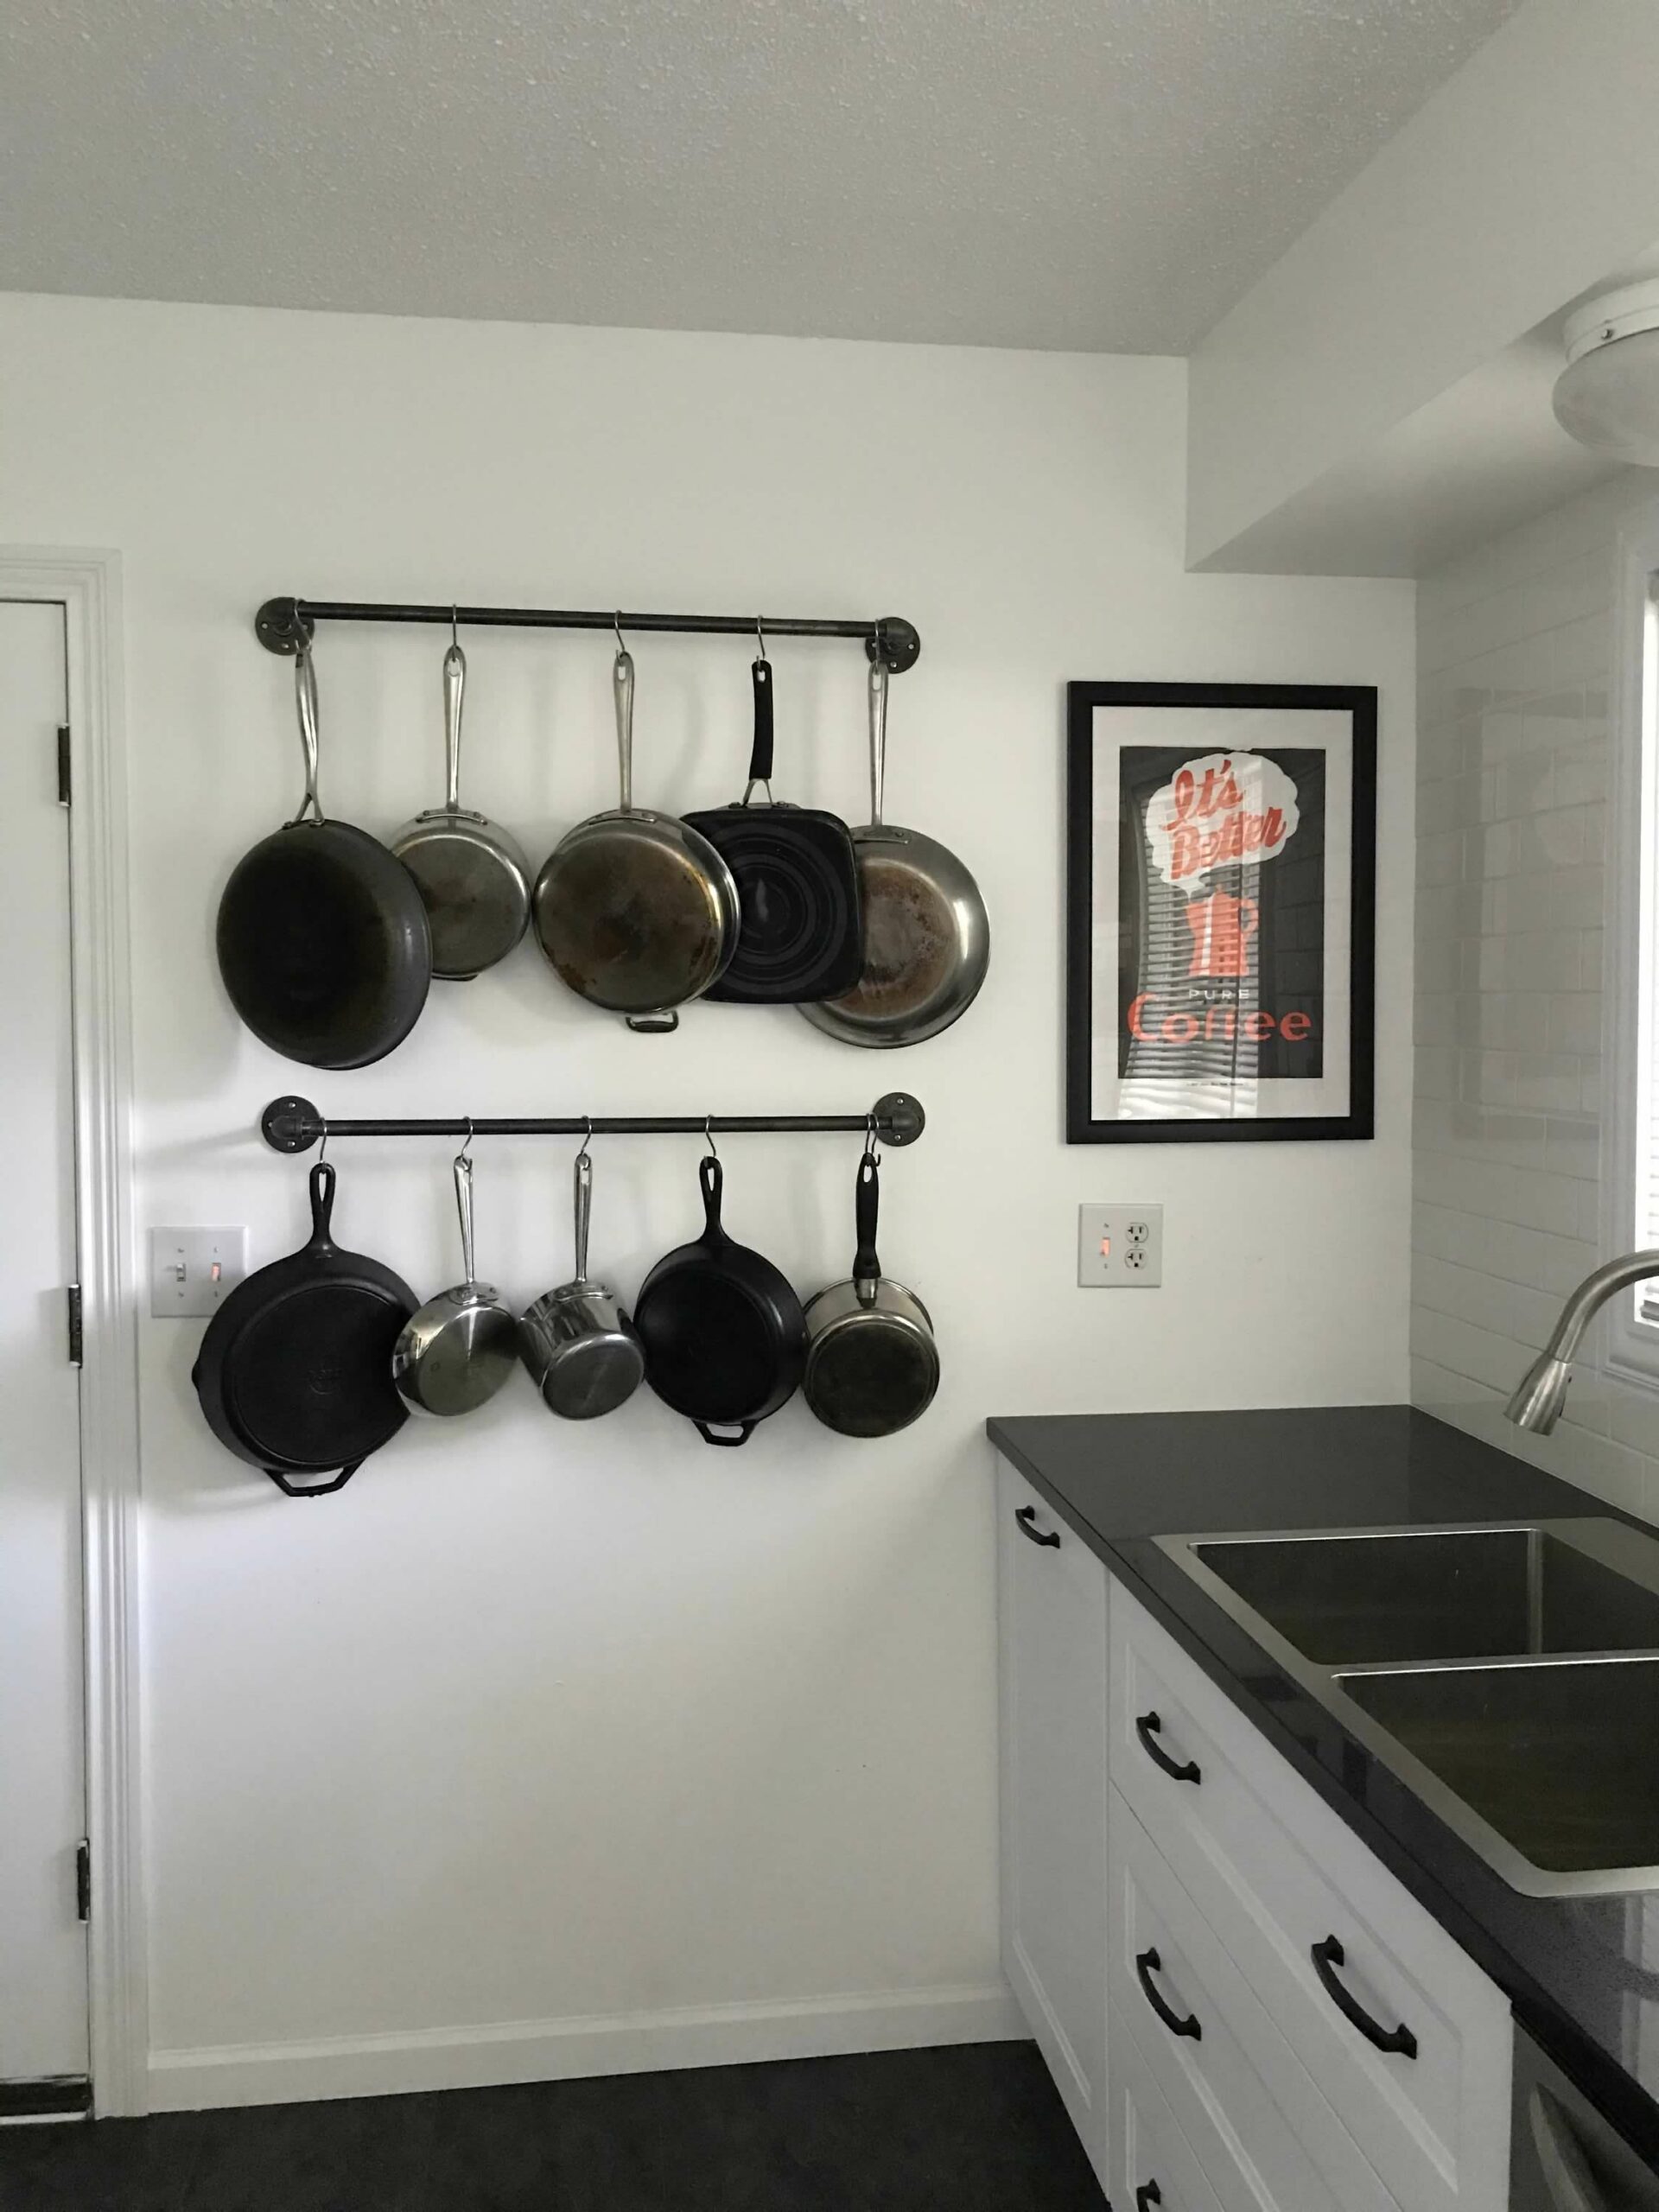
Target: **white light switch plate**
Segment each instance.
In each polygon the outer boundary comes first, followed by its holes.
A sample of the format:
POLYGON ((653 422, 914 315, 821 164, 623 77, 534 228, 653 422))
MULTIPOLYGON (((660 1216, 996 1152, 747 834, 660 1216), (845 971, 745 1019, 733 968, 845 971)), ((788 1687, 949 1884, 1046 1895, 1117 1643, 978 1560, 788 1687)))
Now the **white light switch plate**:
POLYGON ((1126 1202, 1116 1204, 1082 1204, 1078 1210, 1078 1282, 1080 1287, 1151 1288, 1161 1286, 1163 1245, 1162 1205, 1126 1202))
POLYGON ((162 1318, 209 1317, 247 1273, 248 1231, 245 1226, 221 1228, 153 1228, 150 1232, 151 1315, 162 1318))

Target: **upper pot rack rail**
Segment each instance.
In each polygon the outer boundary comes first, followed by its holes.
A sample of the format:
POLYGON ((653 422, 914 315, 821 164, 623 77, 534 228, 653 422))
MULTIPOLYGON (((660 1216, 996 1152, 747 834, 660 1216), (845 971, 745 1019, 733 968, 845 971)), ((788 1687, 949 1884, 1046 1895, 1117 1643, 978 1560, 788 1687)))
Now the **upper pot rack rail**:
POLYGON ((891 674, 903 673, 913 666, 920 652, 919 633, 909 621, 893 615, 864 621, 747 615, 736 616, 682 615, 613 610, 594 611, 326 601, 279 595, 263 603, 255 618, 256 635, 270 652, 291 657, 313 636, 318 621, 389 622, 487 627, 587 629, 730 635, 753 639, 759 635, 859 639, 871 663, 881 658, 891 674))
POLYGON ((261 1116, 261 1134, 272 1148, 289 1154, 304 1152, 321 1141, 357 1137, 538 1135, 687 1135, 709 1136, 759 1133, 857 1133, 872 1131, 882 1144, 899 1148, 917 1141, 926 1123, 921 1103, 907 1093, 885 1093, 867 1114, 752 1116, 374 1118, 338 1119, 322 1116, 312 1101, 293 1095, 271 1101, 261 1116))

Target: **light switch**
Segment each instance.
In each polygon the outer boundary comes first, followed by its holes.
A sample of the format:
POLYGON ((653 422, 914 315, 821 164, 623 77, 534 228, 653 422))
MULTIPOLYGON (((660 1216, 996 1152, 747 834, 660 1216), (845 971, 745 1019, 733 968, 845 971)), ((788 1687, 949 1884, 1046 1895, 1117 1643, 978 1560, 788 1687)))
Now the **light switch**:
POLYGON ((247 1273, 247 1228, 153 1228, 150 1232, 151 1314, 160 1318, 209 1317, 247 1273))

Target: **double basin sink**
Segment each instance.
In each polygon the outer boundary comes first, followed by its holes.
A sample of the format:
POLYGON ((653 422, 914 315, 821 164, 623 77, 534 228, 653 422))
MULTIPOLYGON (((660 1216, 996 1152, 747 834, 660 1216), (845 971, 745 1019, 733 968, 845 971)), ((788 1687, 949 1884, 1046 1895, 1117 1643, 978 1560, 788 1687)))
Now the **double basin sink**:
POLYGON ((1519 1891, 1541 1897, 1659 1891, 1659 1542, 1611 1518, 1472 1526, 1160 1539, 1161 1548, 1286 1670, 1519 1891))

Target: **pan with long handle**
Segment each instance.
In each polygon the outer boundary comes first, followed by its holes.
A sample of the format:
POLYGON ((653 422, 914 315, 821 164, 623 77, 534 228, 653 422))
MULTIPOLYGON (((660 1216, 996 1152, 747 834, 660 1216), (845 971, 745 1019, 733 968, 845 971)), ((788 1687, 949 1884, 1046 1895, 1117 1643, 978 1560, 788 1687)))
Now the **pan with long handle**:
POLYGON ((592 1188, 592 1160, 585 1142, 574 1166, 575 1279, 535 1300, 519 1319, 519 1353, 550 1410, 563 1418, 586 1420, 610 1413, 631 1396, 645 1375, 645 1356, 636 1331, 614 1294, 603 1285, 590 1280, 587 1274, 592 1188))
POLYGON ((472 1160, 465 1152, 456 1157, 453 1167, 465 1280, 427 1300, 407 1321, 391 1352, 391 1375, 397 1391, 410 1410, 427 1415, 451 1417, 476 1410, 497 1393, 516 1364, 516 1319, 493 1286, 480 1282, 475 1274, 472 1160))
POLYGON ((469 980, 506 957, 524 936, 530 915, 531 880, 528 861, 512 835, 482 814, 460 807, 459 778, 462 709, 467 670, 465 655, 453 638, 442 664, 448 793, 443 805, 418 814, 394 834, 390 848, 412 874, 427 911, 431 935, 433 975, 445 980, 469 980))
POLYGON ((939 1355, 928 1309, 915 1294, 882 1274, 876 1246, 879 1205, 879 1168, 875 1153, 868 1146, 860 1163, 855 1195, 856 1250, 851 1278, 817 1293, 804 1307, 809 1344, 802 1390, 815 1416, 830 1428, 851 1437, 874 1438, 895 1433, 919 1418, 934 1399, 940 1377, 939 1355))
POLYGON ((192 1376, 204 1415, 222 1445, 294 1497, 318 1496, 336 1491, 403 1426, 408 1411, 391 1381, 390 1363, 394 1344, 417 1303, 407 1284, 382 1262, 337 1248, 331 1235, 336 1170, 321 1160, 309 1172, 312 1235, 302 1249, 257 1271, 232 1290, 207 1329, 192 1376))
POLYGON ((324 817, 318 797, 318 725, 315 677, 308 644, 296 659, 296 704, 305 759, 306 793, 297 817, 251 849, 234 868, 219 902, 215 945, 221 974, 236 1013, 263 1042, 289 1058, 326 1069, 352 1069, 383 1058, 410 1033, 425 1003, 431 976, 431 940, 425 906, 412 876, 391 851, 355 825, 324 817))
POLYGON ((783 1005, 820 1000, 854 987, 862 969, 862 936, 858 865, 848 825, 830 811, 773 800, 771 787, 774 747, 773 671, 762 650, 752 665, 753 732, 747 783, 740 804, 688 815, 686 823, 703 834, 728 863, 736 881, 742 919, 737 948, 729 966, 706 995, 711 1001, 783 1005), (750 804, 757 785, 766 788, 765 806, 750 804))
POLYGON ((874 1048, 908 1046, 936 1035, 957 1020, 973 1001, 984 980, 989 957, 989 923, 976 878, 954 851, 920 832, 883 822, 888 670, 878 655, 869 673, 872 819, 851 832, 858 858, 863 913, 863 967, 856 985, 844 995, 800 1008, 817 1027, 848 1043, 874 1048))
POLYGON ((699 1164, 706 1224, 700 1237, 665 1255, 651 1270, 635 1303, 634 1321, 645 1350, 647 1381, 659 1397, 691 1421, 710 1445, 741 1446, 758 1423, 782 1407, 799 1385, 804 1357, 805 1325, 799 1300, 784 1274, 762 1255, 730 1239, 721 1225, 722 1170, 712 1153, 699 1164))
POLYGON ((677 1007, 703 995, 725 970, 739 940, 739 898, 730 869, 706 838, 675 818, 632 805, 632 760, 634 671, 632 656, 620 645, 613 665, 620 792, 619 807, 590 817, 567 833, 539 872, 532 899, 532 918, 543 951, 562 982, 588 1001, 626 1016, 632 1028, 666 1032, 677 1025, 677 1007))

